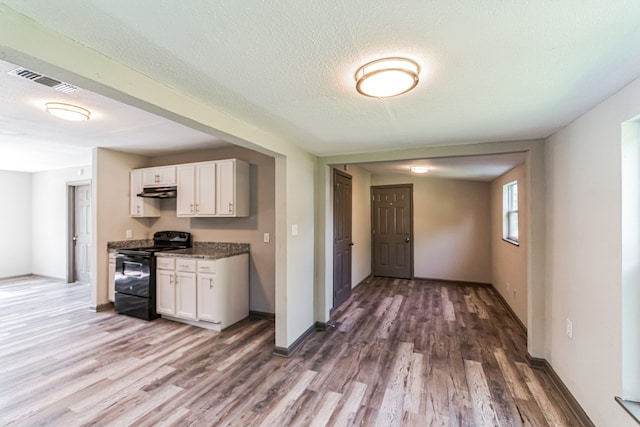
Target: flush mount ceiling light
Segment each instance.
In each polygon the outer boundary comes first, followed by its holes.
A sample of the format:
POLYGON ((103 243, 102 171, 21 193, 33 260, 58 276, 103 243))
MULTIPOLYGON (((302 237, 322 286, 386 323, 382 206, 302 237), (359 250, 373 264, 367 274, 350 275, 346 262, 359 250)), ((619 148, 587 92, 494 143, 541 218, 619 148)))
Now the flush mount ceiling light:
POLYGON ((423 166, 411 166, 410 168, 411 172, 416 173, 420 173, 420 174, 428 172, 430 169, 429 167, 423 166))
POLYGON ((45 104, 47 112, 59 118, 66 120, 74 121, 78 121, 89 120, 91 113, 90 111, 84 108, 70 104, 54 102, 49 102, 45 104))
POLYGON ((355 75, 357 91, 363 95, 371 97, 382 98, 391 97, 403 94, 413 89, 418 83, 420 70, 418 64, 411 60, 403 58, 394 58, 381 59, 370 62, 364 65, 358 69, 355 75))

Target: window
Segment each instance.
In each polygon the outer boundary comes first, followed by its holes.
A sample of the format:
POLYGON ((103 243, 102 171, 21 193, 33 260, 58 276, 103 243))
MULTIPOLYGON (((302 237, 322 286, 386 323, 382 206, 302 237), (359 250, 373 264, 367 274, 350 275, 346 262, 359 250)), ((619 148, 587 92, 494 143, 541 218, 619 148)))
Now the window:
POLYGON ((514 244, 518 244, 518 194, 517 181, 513 181, 503 186, 503 239, 514 244))

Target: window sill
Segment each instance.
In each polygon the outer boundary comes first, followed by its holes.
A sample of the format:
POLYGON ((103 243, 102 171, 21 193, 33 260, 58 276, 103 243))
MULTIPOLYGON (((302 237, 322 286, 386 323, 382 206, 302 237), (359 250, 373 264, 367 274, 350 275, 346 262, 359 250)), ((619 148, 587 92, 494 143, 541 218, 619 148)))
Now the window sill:
POLYGON ((638 424, 640 424, 640 403, 632 401, 624 400, 619 397, 615 397, 615 399, 638 424))
POLYGON ((502 240, 513 245, 518 246, 519 246, 519 242, 517 241, 512 240, 507 238, 502 238, 502 240))

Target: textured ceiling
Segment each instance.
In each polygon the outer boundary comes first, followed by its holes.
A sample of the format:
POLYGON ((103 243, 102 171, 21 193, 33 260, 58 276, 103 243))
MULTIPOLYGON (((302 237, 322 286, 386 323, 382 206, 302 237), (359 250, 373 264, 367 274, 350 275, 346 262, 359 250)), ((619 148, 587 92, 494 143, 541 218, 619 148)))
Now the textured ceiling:
POLYGON ((97 146, 121 149, 134 153, 149 155, 182 150, 194 150, 229 145, 207 135, 113 100, 81 89, 71 94, 61 93, 51 88, 20 77, 9 75, 9 71, 16 69, 16 65, 0 61, 0 155, 0 170, 31 172, 91 164, 91 148, 97 146), (86 106, 91 109, 91 119, 86 122, 71 122, 58 119, 45 112, 44 104, 50 101, 64 102, 86 106))
POLYGON ((550 0, 507 2, 503 0, 468 1, 378 0, 338 2, 287 0, 204 1, 146 0, 71 0, 47 1, 3 0, 10 8, 113 59, 256 126, 293 141, 318 156, 454 144, 539 138, 548 136, 640 75, 640 4, 635 0, 550 0), (362 63, 384 56, 407 56, 418 62, 422 69, 418 88, 404 96, 384 100, 365 98, 355 93, 353 74, 362 63))

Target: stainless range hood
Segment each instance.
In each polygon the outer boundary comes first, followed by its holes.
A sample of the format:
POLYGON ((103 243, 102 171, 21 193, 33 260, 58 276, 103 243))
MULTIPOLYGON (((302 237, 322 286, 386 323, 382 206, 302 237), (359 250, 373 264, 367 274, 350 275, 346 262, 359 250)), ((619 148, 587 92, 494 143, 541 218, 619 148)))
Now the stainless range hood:
POLYGON ((154 187, 144 188, 142 192, 136 195, 139 197, 152 198, 162 198, 160 199, 169 198, 176 198, 177 192, 176 186, 167 186, 165 187, 154 187))

